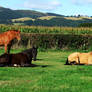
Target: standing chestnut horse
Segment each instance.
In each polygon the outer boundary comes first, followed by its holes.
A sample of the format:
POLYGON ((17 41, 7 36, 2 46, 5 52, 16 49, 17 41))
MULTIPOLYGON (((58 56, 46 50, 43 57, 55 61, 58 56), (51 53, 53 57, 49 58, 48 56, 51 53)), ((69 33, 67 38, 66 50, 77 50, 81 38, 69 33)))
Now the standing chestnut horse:
POLYGON ((8 47, 8 53, 9 53, 10 47, 7 46, 9 46, 11 43, 11 41, 15 39, 16 38, 18 40, 20 40, 20 31, 16 30, 10 30, 6 32, 0 34, 0 45, 4 45, 5 47, 5 53, 7 53, 7 47, 8 47))

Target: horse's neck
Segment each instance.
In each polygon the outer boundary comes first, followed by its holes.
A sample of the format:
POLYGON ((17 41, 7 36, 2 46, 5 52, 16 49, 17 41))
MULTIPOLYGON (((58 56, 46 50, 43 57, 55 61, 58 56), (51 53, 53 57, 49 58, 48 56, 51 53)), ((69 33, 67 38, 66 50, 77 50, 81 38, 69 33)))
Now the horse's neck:
POLYGON ((16 34, 12 33, 9 33, 10 39, 11 40, 15 39, 16 38, 16 34))

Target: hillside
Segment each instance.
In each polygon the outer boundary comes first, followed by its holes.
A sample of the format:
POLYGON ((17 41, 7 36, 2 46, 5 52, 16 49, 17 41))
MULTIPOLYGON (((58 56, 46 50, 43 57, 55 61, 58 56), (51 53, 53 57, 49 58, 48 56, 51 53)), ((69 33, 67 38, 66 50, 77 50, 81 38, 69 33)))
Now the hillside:
POLYGON ((47 16, 47 14, 35 11, 31 10, 16 10, 14 11, 22 16, 20 17, 28 17, 35 18, 45 16, 47 16))
POLYGON ((17 18, 21 17, 21 15, 10 9, 6 8, 0 7, 0 20, 9 19, 17 18))
POLYGON ((0 7, 0 24, 6 24, 21 25, 27 25, 42 26, 68 26, 75 27, 81 24, 82 23, 92 23, 92 18, 90 17, 91 18, 87 17, 80 17, 82 16, 78 17, 66 17, 66 16, 53 13, 44 13, 36 11, 30 10, 13 10, 8 8, 0 7))

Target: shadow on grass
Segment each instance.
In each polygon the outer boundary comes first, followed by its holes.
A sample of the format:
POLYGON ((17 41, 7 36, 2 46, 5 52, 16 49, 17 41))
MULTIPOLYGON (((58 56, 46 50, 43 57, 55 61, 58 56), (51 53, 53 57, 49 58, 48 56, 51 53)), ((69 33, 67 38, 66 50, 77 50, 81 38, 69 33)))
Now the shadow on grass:
POLYGON ((44 68, 47 67, 51 67, 51 65, 42 65, 30 64, 32 65, 27 67, 40 67, 44 68))
POLYGON ((43 59, 37 59, 35 60, 41 61, 45 60, 43 59))
POLYGON ((41 68, 50 67, 53 65, 38 65, 34 64, 22 66, 7 66, 9 65, 0 64, 0 67, 43 67, 41 68))

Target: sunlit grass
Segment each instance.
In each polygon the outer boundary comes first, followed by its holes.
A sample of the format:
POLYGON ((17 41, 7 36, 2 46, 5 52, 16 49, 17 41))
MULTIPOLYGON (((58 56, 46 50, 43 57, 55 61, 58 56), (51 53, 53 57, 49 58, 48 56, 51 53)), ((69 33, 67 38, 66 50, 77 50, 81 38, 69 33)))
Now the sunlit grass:
POLYGON ((32 61, 32 63, 37 65, 39 66, 33 67, 1 67, 0 70, 0 92, 91 92, 92 88, 92 66, 77 66, 71 65, 73 66, 64 65, 68 55, 75 51, 65 51, 59 50, 61 51, 54 51, 38 52, 37 61, 32 61))
POLYGON ((26 17, 22 18, 12 19, 12 22, 18 21, 17 22, 19 21, 22 22, 31 20, 35 21, 33 20, 36 20, 28 17, 26 17))
POLYGON ((57 16, 42 16, 44 17, 40 17, 37 19, 45 20, 49 20, 55 18, 57 16))

